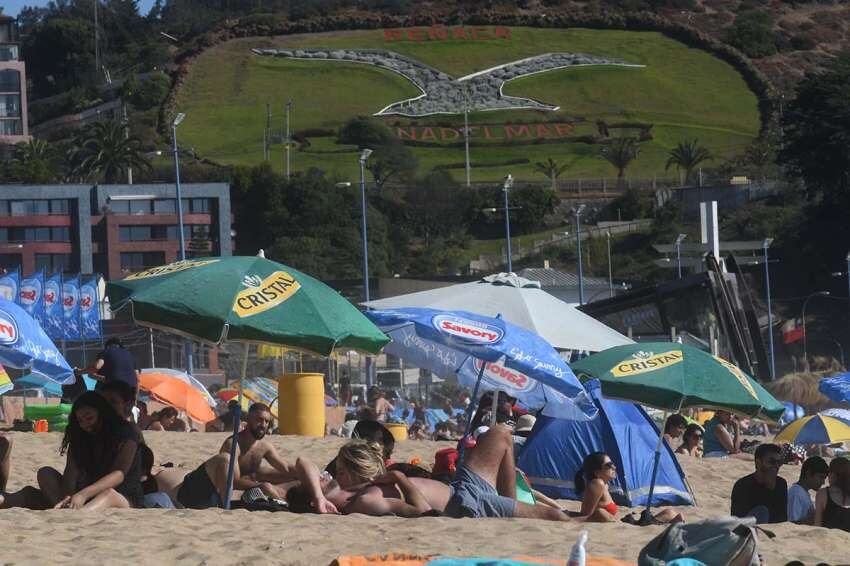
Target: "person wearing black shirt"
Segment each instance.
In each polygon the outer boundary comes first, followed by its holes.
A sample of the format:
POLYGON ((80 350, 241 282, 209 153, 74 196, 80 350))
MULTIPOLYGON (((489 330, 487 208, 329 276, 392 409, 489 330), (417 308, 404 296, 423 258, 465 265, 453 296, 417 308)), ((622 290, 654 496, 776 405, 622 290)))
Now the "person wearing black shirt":
POLYGON ((762 444, 755 450, 755 472, 738 480, 733 487, 731 498, 731 514, 738 517, 756 517, 757 524, 787 522, 787 484, 785 480, 778 476, 779 469, 783 463, 782 449, 776 444, 762 444))
POLYGON ((86 373, 99 381, 95 390, 99 390, 102 385, 111 381, 122 381, 135 390, 138 390, 138 379, 139 373, 132 353, 125 349, 119 338, 113 337, 106 342, 105 349, 97 355, 95 364, 83 369, 78 369, 74 372, 78 375, 86 373))

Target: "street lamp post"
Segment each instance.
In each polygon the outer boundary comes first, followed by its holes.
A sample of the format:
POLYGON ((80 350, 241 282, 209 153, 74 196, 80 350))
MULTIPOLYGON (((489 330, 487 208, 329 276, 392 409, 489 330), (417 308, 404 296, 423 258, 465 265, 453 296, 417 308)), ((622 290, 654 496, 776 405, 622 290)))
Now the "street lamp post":
POLYGON ((774 238, 766 238, 763 243, 765 275, 766 300, 768 315, 768 329, 769 345, 770 365, 769 365, 771 380, 776 380, 775 369, 775 356, 773 330, 771 294, 770 276, 769 267, 768 250, 774 238))
POLYGON ((578 207, 571 209, 575 216, 576 234, 577 257, 578 269, 579 291, 579 303, 580 305, 584 304, 584 294, 583 269, 581 247, 581 227, 580 218, 582 213, 586 206, 585 204, 580 204, 578 207))
MULTIPOLYGON (((373 151, 370 149, 363 149, 359 157, 360 182, 361 196, 361 224, 363 255, 363 260, 364 296, 367 303, 370 301, 369 276, 368 255, 367 222, 367 206, 366 195, 365 168, 366 162, 373 151)), ((365 361, 366 379, 366 383, 367 387, 371 387, 373 383, 372 374, 372 362, 371 357, 367 356, 365 361)))
POLYGON ((609 298, 612 298, 614 293, 612 270, 611 247, 611 231, 606 231, 607 250, 608 262, 609 288, 609 298))
POLYGON ((807 351, 807 338, 806 315, 806 308, 809 300, 815 296, 830 296, 830 291, 818 291, 807 296, 803 303, 802 312, 803 338, 803 357, 806 369, 808 372, 809 366, 807 351))
POLYGON ((509 173, 505 178, 503 186, 505 219, 507 264, 507 269, 509 273, 513 273, 512 264, 512 258, 511 239, 510 228, 509 205, 509 191, 513 186, 513 178, 509 173))
MULTIPOLYGON (((186 117, 185 113, 178 113, 172 123, 172 130, 173 152, 175 172, 176 198, 176 204, 178 216, 179 250, 179 256, 181 261, 186 261, 184 226, 182 204, 182 195, 180 181, 179 163, 177 137, 177 127, 186 117)), ((184 344, 186 356, 186 363, 187 371, 190 375, 193 374, 193 354, 191 342, 187 339, 184 344)))
POLYGON ((678 279, 682 278, 681 252, 681 245, 687 236, 686 234, 679 234, 676 239, 675 243, 677 256, 677 263, 678 279))

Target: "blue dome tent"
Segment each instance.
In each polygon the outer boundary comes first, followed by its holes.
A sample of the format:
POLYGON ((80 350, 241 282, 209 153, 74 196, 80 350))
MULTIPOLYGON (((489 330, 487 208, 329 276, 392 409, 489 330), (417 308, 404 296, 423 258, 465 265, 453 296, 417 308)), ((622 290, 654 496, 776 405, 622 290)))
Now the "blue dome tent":
MULTIPOLYGON (((584 384, 599 409, 598 418, 584 422, 539 416, 518 462, 518 467, 524 471, 535 489, 553 498, 582 499, 575 491, 574 476, 581 467, 584 457, 592 452, 605 451, 617 466, 618 478, 610 487, 610 493, 618 504, 633 507, 646 504, 650 485, 654 455, 659 433, 651 419, 641 407, 631 403, 603 398, 597 379, 584 384)), ((683 472, 670 448, 664 444, 652 503, 672 505, 693 505, 694 501, 683 472)))

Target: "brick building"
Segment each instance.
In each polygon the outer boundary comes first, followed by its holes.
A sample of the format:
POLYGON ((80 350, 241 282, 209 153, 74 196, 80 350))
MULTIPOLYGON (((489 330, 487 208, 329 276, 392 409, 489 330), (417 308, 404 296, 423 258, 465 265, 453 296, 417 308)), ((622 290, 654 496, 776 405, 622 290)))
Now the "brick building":
POLYGON ((0 14, 0 144, 13 144, 29 141, 27 114, 26 79, 25 64, 20 58, 20 46, 18 42, 16 23, 14 19, 0 14))
MULTIPOLYGON (((174 184, 112 185, 63 185, 0 185, 0 269, 20 267, 23 274, 29 274, 41 268, 51 272, 59 270, 69 273, 99 273, 108 279, 119 279, 132 272, 171 262, 179 258, 178 220, 174 184)), ((182 184, 184 227, 187 255, 232 255, 231 211, 228 185, 223 183, 182 184)))

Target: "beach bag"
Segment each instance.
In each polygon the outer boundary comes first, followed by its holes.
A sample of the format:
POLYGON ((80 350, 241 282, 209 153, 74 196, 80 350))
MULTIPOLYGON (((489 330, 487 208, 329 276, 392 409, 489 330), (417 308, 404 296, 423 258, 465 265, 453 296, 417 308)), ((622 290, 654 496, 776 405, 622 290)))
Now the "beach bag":
POLYGON ((638 566, 663 566, 679 558, 690 558, 709 565, 749 566, 759 566, 757 531, 762 531, 770 538, 774 537, 773 533, 757 527, 754 518, 723 517, 692 523, 679 523, 671 525, 651 541, 641 550, 638 561, 638 566))

